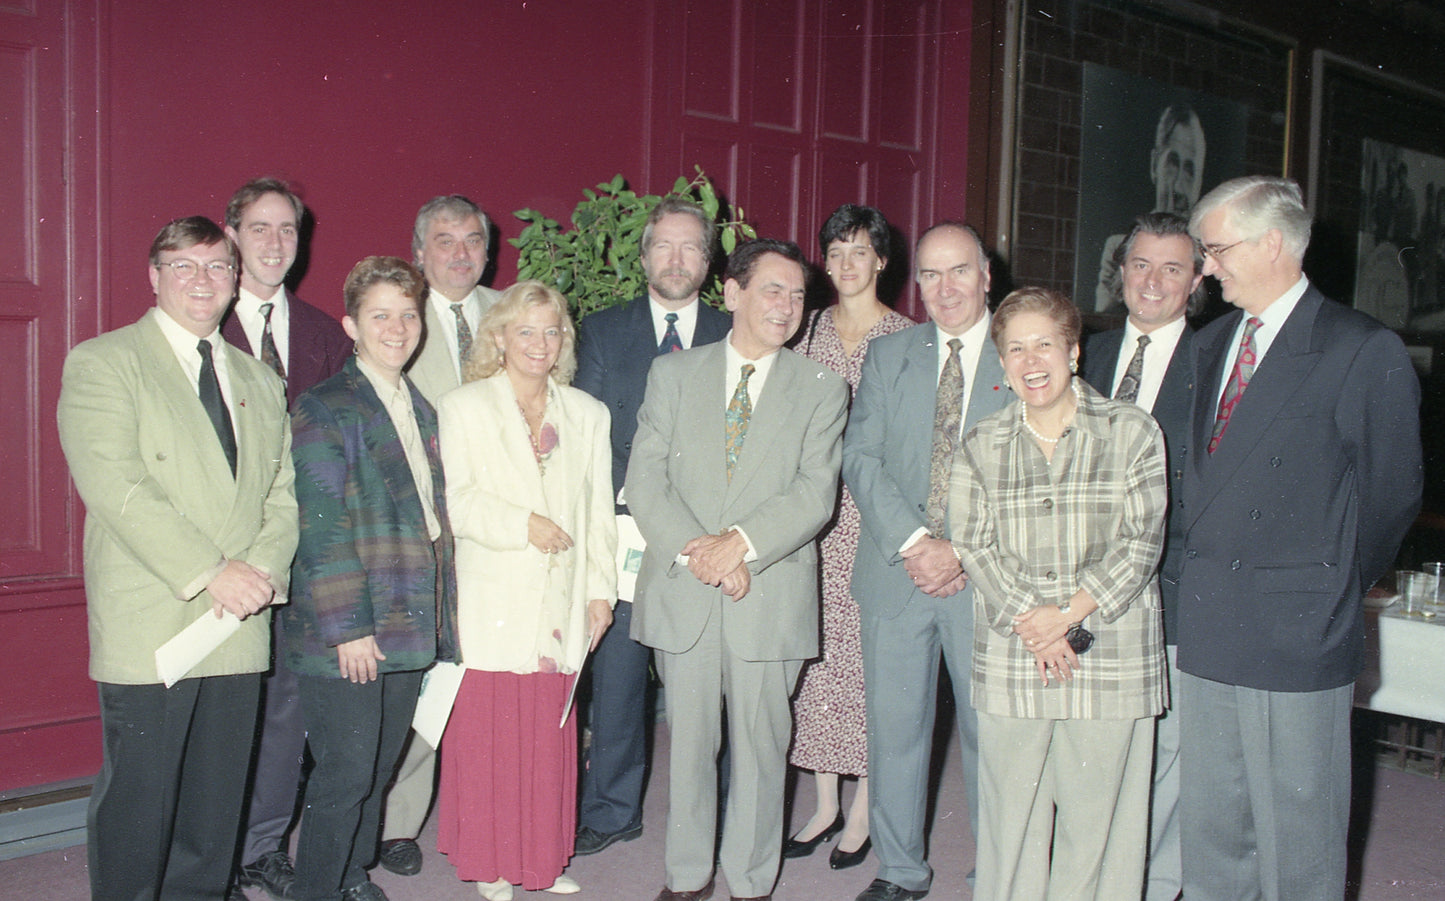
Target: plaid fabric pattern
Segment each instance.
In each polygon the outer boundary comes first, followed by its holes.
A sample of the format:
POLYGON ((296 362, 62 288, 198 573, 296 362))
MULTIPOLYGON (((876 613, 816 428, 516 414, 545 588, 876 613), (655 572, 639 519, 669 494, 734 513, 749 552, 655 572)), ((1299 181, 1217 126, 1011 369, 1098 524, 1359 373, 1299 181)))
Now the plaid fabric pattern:
POLYGON ((1162 546, 1167 496, 1167 477, 1163 437, 1152 417, 1132 404, 1106 399, 1080 382, 1078 412, 1049 463, 1021 427, 1018 402, 978 423, 965 438, 955 461, 949 507, 952 539, 976 588, 972 699, 977 710, 997 715, 1036 718, 1124 719, 1158 715, 1166 698, 1159 595, 1155 572, 1162 546), (1043 686, 1032 655, 1012 631, 1012 617, 1036 606, 1066 602, 1079 588, 1087 589, 1100 608, 1083 623, 1097 638, 1072 681, 1043 686))

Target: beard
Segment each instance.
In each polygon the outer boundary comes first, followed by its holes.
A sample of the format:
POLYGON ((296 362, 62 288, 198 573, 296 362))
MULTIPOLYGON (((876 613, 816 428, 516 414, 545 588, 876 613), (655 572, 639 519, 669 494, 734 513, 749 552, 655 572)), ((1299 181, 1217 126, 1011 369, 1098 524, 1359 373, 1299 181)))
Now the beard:
POLYGON ((672 302, 688 300, 697 295, 704 279, 704 274, 691 272, 687 270, 673 268, 654 274, 649 273, 648 283, 649 289, 659 297, 672 302))

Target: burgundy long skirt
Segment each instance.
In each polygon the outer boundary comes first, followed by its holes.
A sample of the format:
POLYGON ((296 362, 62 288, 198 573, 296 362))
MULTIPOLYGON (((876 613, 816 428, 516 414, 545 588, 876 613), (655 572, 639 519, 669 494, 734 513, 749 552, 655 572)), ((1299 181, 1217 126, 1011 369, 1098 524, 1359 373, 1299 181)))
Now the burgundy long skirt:
POLYGON ((494 882, 502 878, 531 892, 552 886, 574 852, 578 776, 575 710, 562 728, 558 725, 574 675, 539 673, 526 675, 468 670, 465 674, 442 741, 439 799, 439 850, 448 855, 462 881, 494 882))

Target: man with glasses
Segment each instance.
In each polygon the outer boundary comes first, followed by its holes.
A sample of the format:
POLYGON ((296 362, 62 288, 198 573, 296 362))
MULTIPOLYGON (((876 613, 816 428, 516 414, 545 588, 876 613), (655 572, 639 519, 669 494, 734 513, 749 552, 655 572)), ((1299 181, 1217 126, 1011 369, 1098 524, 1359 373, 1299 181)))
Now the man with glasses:
POLYGON ((150 281, 158 303, 137 322, 76 346, 66 359, 58 415, 61 444, 85 509, 84 567, 90 642, 90 676, 98 683, 104 759, 91 796, 87 823, 91 898, 103 901, 149 898, 220 898, 226 892, 241 815, 261 680, 270 660, 269 604, 285 596, 298 528, 283 383, 268 367, 223 341, 218 326, 236 288, 236 249, 218 225, 200 216, 168 223, 150 247, 150 281), (235 631, 167 688, 158 667, 157 650, 171 642, 195 646, 181 631, 201 621, 235 631))
MULTIPOLYGON (((221 328, 225 339, 271 368, 285 381, 287 397, 294 399, 320 381, 336 373, 353 349, 336 319, 296 297, 284 284, 297 257, 304 204, 283 182, 273 178, 257 178, 243 185, 231 198, 225 210, 225 231, 238 248, 241 264, 237 297, 221 328)), ((273 625, 273 665, 263 684, 263 705, 240 857, 240 868, 231 891, 233 901, 243 898, 238 885, 261 887, 276 899, 288 899, 295 872, 285 846, 286 833, 294 812, 306 740, 296 678, 285 662, 285 633, 278 617, 273 625)))
POLYGON ((1388 569, 1420 506, 1422 482, 1418 381, 1400 338, 1369 317, 1325 298, 1301 272, 1312 221, 1293 180, 1255 176, 1228 181, 1202 198, 1189 224, 1205 255, 1203 273, 1219 281, 1224 299, 1240 309, 1201 329, 1193 343, 1195 393, 1180 507, 1187 535, 1179 587, 1178 656, 1181 727, 1181 830, 1185 897, 1193 901, 1343 898, 1351 779, 1350 718, 1354 683, 1364 659, 1362 594, 1388 569))

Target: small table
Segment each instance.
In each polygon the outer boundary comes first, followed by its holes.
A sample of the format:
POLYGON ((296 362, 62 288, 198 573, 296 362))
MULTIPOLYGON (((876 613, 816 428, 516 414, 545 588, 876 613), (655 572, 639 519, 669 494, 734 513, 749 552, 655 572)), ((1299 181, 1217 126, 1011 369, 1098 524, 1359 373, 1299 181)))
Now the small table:
MULTIPOLYGON (((1423 618, 1392 607, 1384 610, 1367 609, 1365 619, 1366 667, 1355 683, 1354 705, 1360 708, 1437 723, 1445 723, 1445 616, 1423 618)), ((1413 746, 1408 740, 1400 746, 1401 754, 1412 750, 1430 755, 1433 759, 1435 776, 1439 778, 1445 754, 1445 730, 1437 730, 1435 748, 1413 746)))

